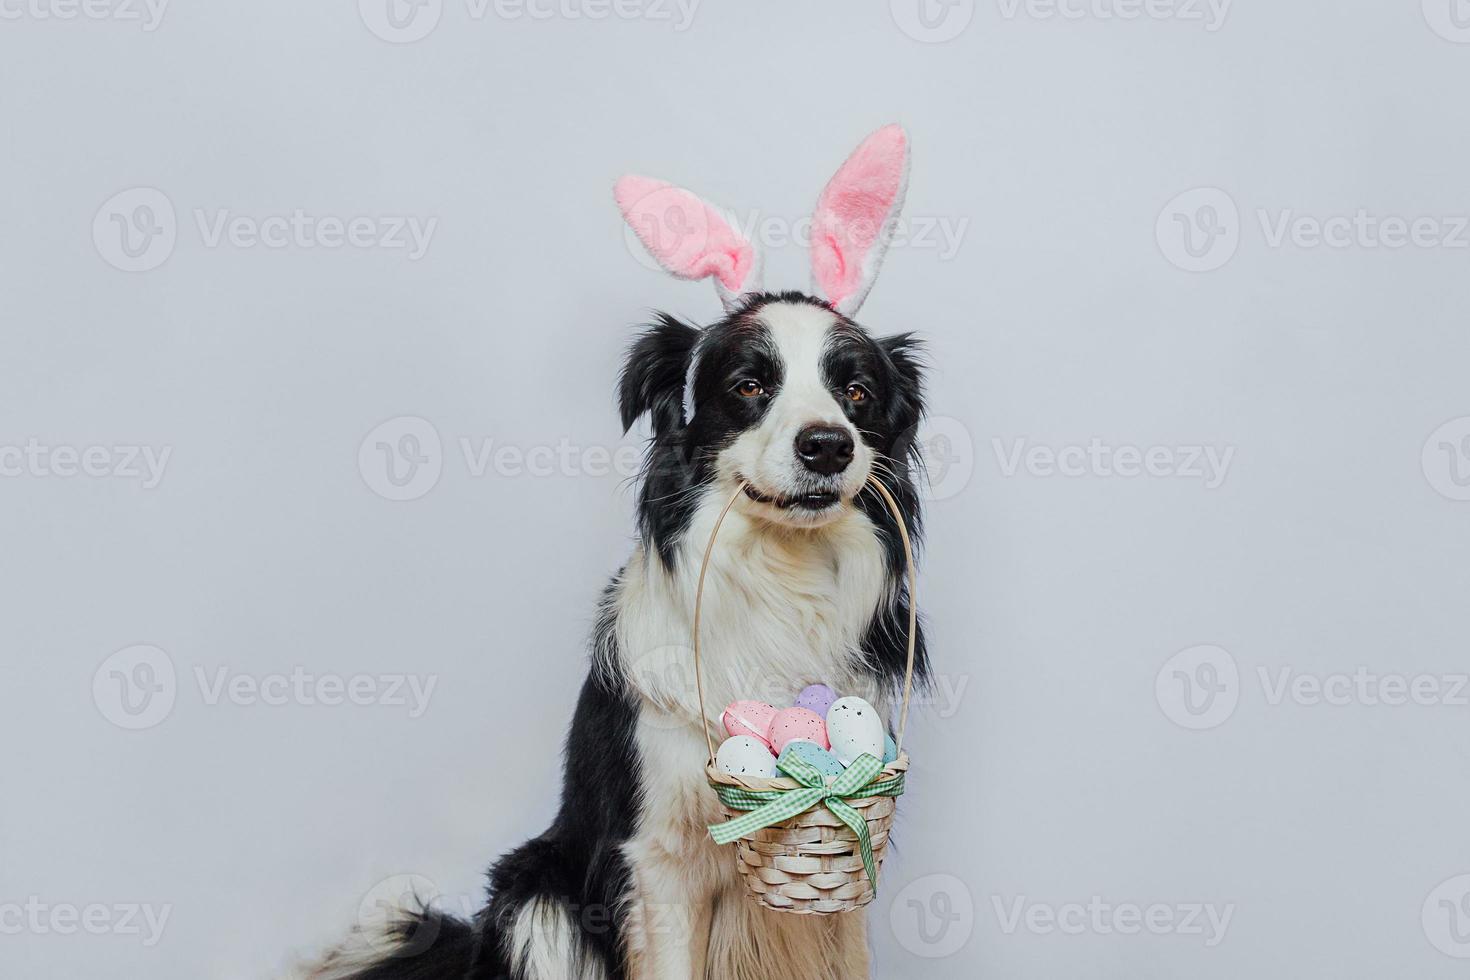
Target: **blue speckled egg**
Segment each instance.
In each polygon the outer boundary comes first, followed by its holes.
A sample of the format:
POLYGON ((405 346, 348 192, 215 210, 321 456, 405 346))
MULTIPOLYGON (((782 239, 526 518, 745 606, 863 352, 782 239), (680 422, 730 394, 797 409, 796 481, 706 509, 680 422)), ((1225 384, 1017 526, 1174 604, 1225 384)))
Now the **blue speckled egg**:
POLYGON ((803 740, 793 740, 786 745, 777 764, 781 769, 781 763, 790 758, 796 758, 814 767, 825 776, 839 776, 845 769, 834 755, 814 742, 803 740))

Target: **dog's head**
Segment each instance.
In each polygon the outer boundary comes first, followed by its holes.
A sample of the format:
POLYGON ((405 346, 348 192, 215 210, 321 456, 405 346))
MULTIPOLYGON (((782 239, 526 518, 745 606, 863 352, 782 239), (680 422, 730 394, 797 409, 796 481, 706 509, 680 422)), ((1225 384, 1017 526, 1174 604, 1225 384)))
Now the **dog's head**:
POLYGON ((745 484, 742 512, 775 525, 816 528, 849 514, 871 475, 880 478, 903 500, 911 500, 910 461, 922 409, 920 373, 911 336, 874 337, 852 319, 872 285, 903 200, 908 165, 907 138, 901 129, 892 125, 870 136, 845 163, 820 196, 812 221, 812 293, 766 293, 759 286, 760 260, 752 245, 720 211, 685 190, 645 178, 624 177, 615 193, 627 219, 659 264, 680 278, 713 278, 727 314, 703 330, 664 316, 633 345, 622 377, 621 402, 625 428, 646 412, 652 417, 653 441, 640 509, 644 529, 668 561, 673 539, 710 487, 728 494, 745 484))

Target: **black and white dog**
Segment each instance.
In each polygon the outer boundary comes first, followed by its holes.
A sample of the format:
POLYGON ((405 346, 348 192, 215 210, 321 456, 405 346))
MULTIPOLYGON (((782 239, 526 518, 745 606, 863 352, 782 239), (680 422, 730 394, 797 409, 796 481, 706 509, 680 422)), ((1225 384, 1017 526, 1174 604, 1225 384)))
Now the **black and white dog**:
MULTIPOLYGON (((387 937, 357 937, 308 974, 315 980, 848 980, 869 976, 865 914, 795 915, 765 910, 746 897, 731 851, 713 845, 705 827, 721 819, 704 778, 707 730, 716 731, 724 704, 753 697, 784 704, 803 686, 820 681, 891 711, 904 672, 908 607, 902 546, 894 519, 866 480, 876 474, 891 490, 911 529, 919 527, 915 437, 922 410, 920 370, 910 335, 875 338, 850 318, 870 287, 903 198, 908 156, 904 131, 889 126, 868 138, 827 186, 813 220, 814 294, 761 292, 754 249, 720 212, 682 189, 640 178, 623 178, 616 193, 626 216, 659 263, 684 278, 715 277, 727 309, 724 318, 702 330, 664 315, 632 344, 620 382, 621 415, 626 428, 647 415, 653 432, 638 500, 639 546, 605 591, 592 644, 592 659, 567 741, 562 808, 547 832, 503 856, 490 871, 489 902, 471 923, 425 911, 406 913, 387 937), (726 520, 708 572, 702 630, 705 694, 714 717, 700 714, 688 650, 696 579, 715 517, 743 483, 746 490, 726 520)), ((920 637, 916 676, 927 669, 920 637)))

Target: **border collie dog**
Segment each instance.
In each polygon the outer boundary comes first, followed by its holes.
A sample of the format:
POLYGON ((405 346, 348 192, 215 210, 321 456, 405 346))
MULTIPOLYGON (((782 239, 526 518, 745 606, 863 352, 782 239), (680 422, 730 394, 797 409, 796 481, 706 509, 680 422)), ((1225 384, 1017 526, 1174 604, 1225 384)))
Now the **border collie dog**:
MULTIPOLYGON (((604 592, 590 662, 566 745, 562 810, 546 832, 502 857, 489 872, 489 903, 468 923, 430 910, 405 911, 384 936, 357 935, 308 974, 315 980, 848 980, 869 976, 866 914, 796 915, 763 909, 746 894, 731 851, 713 844, 705 828, 722 819, 704 776, 707 731, 719 739, 721 708, 740 698, 787 704, 800 688, 819 681, 893 712, 903 682, 909 602, 902 545, 894 519, 867 480, 876 475, 891 490, 910 529, 918 531, 916 430, 923 410, 917 346, 909 334, 876 338, 851 319, 872 284, 903 199, 908 169, 907 135, 893 125, 874 133, 847 160, 820 197, 812 222, 813 294, 764 292, 754 248, 724 214, 684 189, 636 176, 618 181, 616 200, 639 238, 664 268, 685 279, 714 278, 726 315, 703 330, 663 315, 632 344, 619 385, 624 428, 647 415, 652 435, 637 502, 640 543, 604 592), (696 700, 690 645, 696 581, 715 519, 743 485, 721 533, 707 574, 701 636, 707 715, 696 700)), ((914 674, 922 680, 928 668, 920 636, 914 674)))

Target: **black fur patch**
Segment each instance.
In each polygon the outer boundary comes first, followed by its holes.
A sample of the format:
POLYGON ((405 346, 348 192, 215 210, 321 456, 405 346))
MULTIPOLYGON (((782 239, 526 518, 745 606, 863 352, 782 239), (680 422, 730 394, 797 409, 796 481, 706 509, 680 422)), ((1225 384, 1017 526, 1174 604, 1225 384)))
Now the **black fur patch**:
POLYGON ((611 671, 598 668, 617 661, 611 586, 605 593, 594 638, 594 666, 582 688, 565 748, 562 807, 547 832, 503 856, 489 874, 490 905, 481 913, 482 931, 501 937, 499 946, 488 944, 467 980, 494 980, 505 964, 505 943, 518 912, 530 902, 540 900, 558 903, 580 937, 584 953, 599 960, 609 980, 622 980, 622 904, 632 881, 620 847, 635 831, 641 802, 635 789, 642 781, 635 739, 638 706, 636 700, 611 671))

